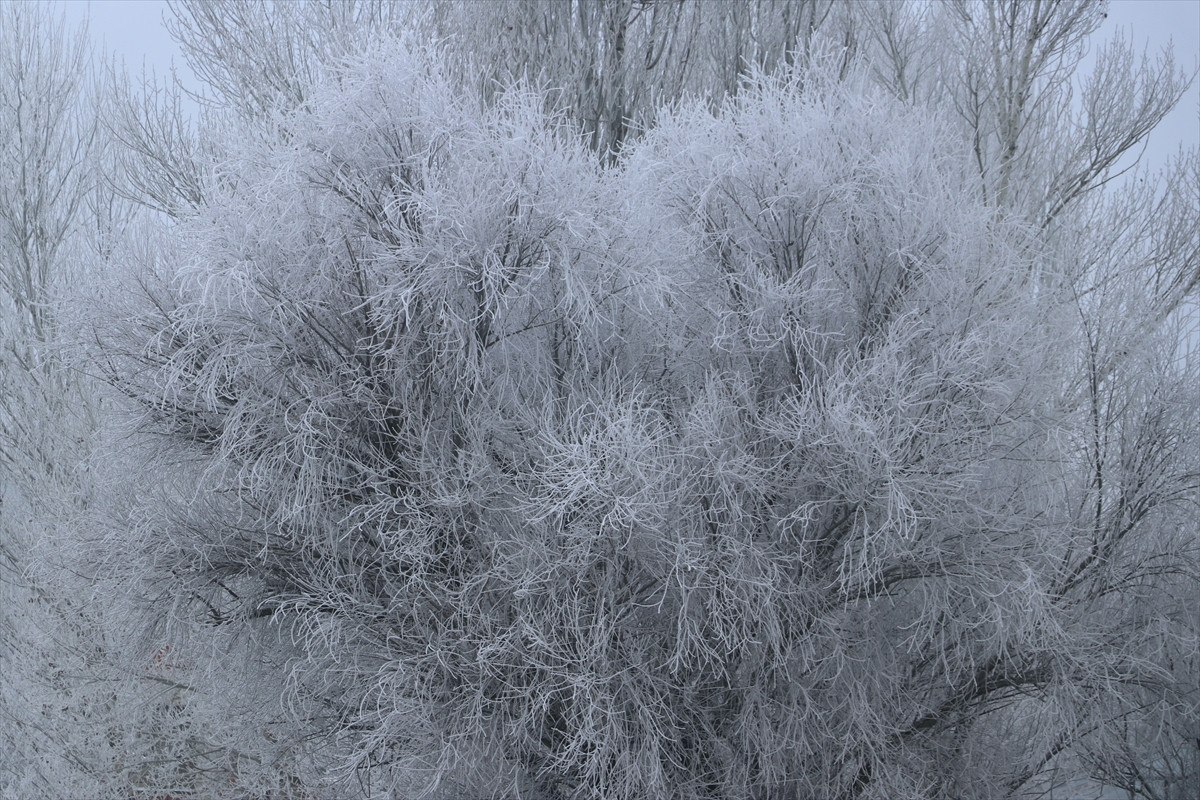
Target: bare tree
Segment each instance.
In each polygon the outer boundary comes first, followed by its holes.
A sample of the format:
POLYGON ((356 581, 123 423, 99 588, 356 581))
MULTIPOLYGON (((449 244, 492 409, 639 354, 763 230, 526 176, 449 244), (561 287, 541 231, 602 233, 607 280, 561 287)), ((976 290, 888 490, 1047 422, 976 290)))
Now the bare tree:
POLYGON ((189 65, 210 94, 198 99, 250 119, 295 106, 305 101, 307 92, 332 61, 351 52, 366 36, 398 30, 411 11, 410 4, 393 0, 350 0, 346 2, 323 1, 304 3, 277 2, 273 0, 196 2, 192 0, 171 0, 168 28, 181 47, 189 65))
POLYGON ((519 82, 545 89, 549 112, 564 112, 580 126, 591 149, 611 159, 628 139, 648 129, 663 109, 688 95, 716 103, 734 94, 751 73, 786 68, 822 27, 834 28, 845 15, 833 0, 785 0, 757 3, 647 2, 629 0, 544 3, 533 0, 490 0, 484 3, 435 2, 426 13, 416 14, 414 24, 444 46, 455 80, 487 100, 519 82))
POLYGON ((74 383, 56 369, 53 348, 59 326, 55 306, 58 291, 73 275, 79 251, 78 231, 92 197, 96 128, 90 105, 85 31, 73 31, 46 8, 0 3, 0 594, 0 791, 5 795, 95 794, 111 753, 100 739, 70 730, 106 704, 100 693, 79 688, 68 676, 95 663, 92 640, 85 633, 95 617, 51 579, 54 547, 44 538, 57 522, 70 518, 84 498, 71 496, 78 476, 64 448, 85 425, 74 383))
MULTIPOLYGON (((110 110, 113 94, 94 72, 85 29, 70 30, 52 7, 4 2, 0 7, 0 721, 0 797, 128 797, 130 792, 164 796, 183 787, 198 787, 204 749, 196 744, 205 730, 163 697, 171 677, 137 652, 134 620, 145 614, 125 604, 93 564, 79 556, 86 531, 105 502, 96 476, 115 462, 95 459, 109 421, 78 352, 89 343, 77 325, 130 233, 133 211, 110 183, 120 161, 100 117, 110 110)), ((211 782, 223 789, 228 770, 211 782)))
MULTIPOLYGON (((1050 546, 1062 559, 1058 604, 1092 610, 1080 618, 1108 627, 1097 641, 1113 655, 1130 643, 1133 662, 1111 672, 1090 711, 1052 724, 1034 766, 1083 753, 1105 782, 1122 773, 1141 777, 1117 782, 1148 797, 1160 791, 1142 779, 1189 749, 1186 731, 1168 720, 1188 717, 1200 693, 1194 673, 1176 667, 1196 643, 1195 619, 1185 612, 1145 616, 1148 608, 1175 609, 1174 598, 1200 592, 1196 529, 1189 514, 1163 510, 1196 502, 1196 443, 1187 433, 1197 398, 1188 388, 1195 379, 1195 353, 1184 348, 1200 268, 1200 208, 1195 147, 1158 177, 1141 172, 1118 188, 1148 134, 1178 101, 1190 78, 1177 70, 1169 52, 1151 61, 1118 37, 1102 46, 1094 73, 1077 80, 1077 71, 1090 36, 1102 20, 1100 3, 959 3, 874 14, 871 20, 884 83, 914 102, 944 103, 950 97, 969 142, 986 202, 1028 219, 1048 257, 1028 283, 1050 315, 1054 308, 1074 308, 1074 318, 1062 332, 1066 355, 1061 363, 1062 493, 1056 503, 1066 513, 1050 546), (954 43, 933 57, 932 41, 954 43)), ((1034 769, 1012 789, 1033 790, 1034 769)))
POLYGON ((249 118, 303 103, 308 88, 329 65, 375 34, 412 30, 442 46, 452 78, 461 89, 489 104, 520 81, 544 90, 549 112, 564 112, 581 127, 592 149, 611 159, 626 139, 649 128, 659 110, 690 94, 717 103, 734 92, 751 73, 787 67, 818 31, 827 28, 850 41, 851 13, 833 0, 772 0, 758 3, 646 2, 639 0, 584 0, 562 3, 515 0, 421 4, 383 0, 350 3, 186 2, 173 3, 171 27, 194 71, 212 93, 210 100, 249 118))

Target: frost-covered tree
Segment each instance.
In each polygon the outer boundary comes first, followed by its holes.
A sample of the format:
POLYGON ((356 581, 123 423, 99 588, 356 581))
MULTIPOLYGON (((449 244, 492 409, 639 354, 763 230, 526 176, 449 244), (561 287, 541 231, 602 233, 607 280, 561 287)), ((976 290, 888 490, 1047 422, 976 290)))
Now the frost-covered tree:
MULTIPOLYGON (((79 345, 115 391, 86 487, 89 574, 99 662, 137 675, 109 697, 123 725, 88 752, 110 760, 87 771, 107 791, 207 796, 839 798, 1033 797, 1073 770, 1154 798, 1196 785, 1198 565, 1195 320, 1200 172, 1194 150, 1164 177, 1115 189, 1116 169, 1177 99, 1185 82, 1168 59, 1140 63, 1118 42, 1072 106, 1072 73, 1102 9, 1097 3, 639 3, 179 3, 173 30, 208 89, 198 129, 183 119, 176 87, 114 97, 102 126, 120 145, 107 169, 118 193, 158 212, 106 246, 105 303, 74 303, 79 345)), ((50 794, 44 769, 20 791, 50 794)), ((72 723, 64 712, 47 729, 60 740, 72 723)))
POLYGON ((768 0, 753 3, 679 2, 652 3, 641 0, 569 0, 560 3, 535 0, 439 0, 429 3, 388 0, 299 3, 173 0, 170 26, 190 65, 206 86, 206 103, 246 118, 302 104, 315 80, 335 61, 373 37, 406 31, 440 45, 448 77, 457 89, 485 103, 493 103, 518 82, 541 89, 544 107, 552 113, 564 113, 577 125, 591 149, 611 159, 624 142, 646 131, 660 112, 688 94, 717 104, 734 93, 752 72, 785 68, 804 54, 818 31, 853 44, 856 18, 853 6, 831 0, 768 0))
POLYGON ((61 288, 80 275, 81 229, 104 218, 102 193, 97 193, 97 129, 88 78, 88 52, 83 31, 72 31, 48 9, 3 2, 0 6, 0 796, 94 795, 97 774, 109 771, 111 750, 87 720, 110 709, 108 691, 74 681, 74 675, 90 673, 103 659, 104 636, 93 635, 98 618, 77 593, 87 585, 64 573, 58 532, 78 517, 88 501, 78 459, 86 453, 92 407, 76 379, 61 370, 55 355, 60 323, 56 302, 61 288))
POLYGON ((1149 797, 1200 785, 1195 758, 1200 752, 1184 721, 1193 717, 1200 698, 1200 680, 1192 667, 1199 632, 1195 617, 1177 602, 1200 594, 1196 518, 1194 510, 1198 485, 1196 443, 1187 433, 1194 423, 1195 378, 1196 294, 1200 268, 1200 161, 1194 146, 1158 175, 1137 172, 1118 188, 1121 178, 1135 168, 1137 150, 1189 85, 1189 76, 1177 70, 1169 52, 1154 59, 1139 57, 1120 37, 1101 46, 1096 69, 1083 79, 1076 75, 1086 48, 1103 15, 1102 3, 961 3, 914 6, 871 17, 877 74, 900 96, 920 104, 953 102, 954 116, 970 144, 985 202, 1028 220, 1057 269, 1029 277, 1045 309, 1074 307, 1073 319, 1064 331, 1059 396, 1064 454, 1058 507, 1075 510, 1063 517, 1057 540, 1069 576, 1064 585, 1085 596, 1059 600, 1091 609, 1084 617, 1104 631, 1100 643, 1136 642, 1145 659, 1136 677, 1124 676, 1081 718, 1050 724, 1041 762, 1084 757, 1098 779, 1149 797), (1148 673, 1156 675, 1146 692, 1133 689, 1148 673), (956 43, 954 48, 932 48, 933 41, 956 43))
MULTIPOLYGON (((1153 655, 1164 640, 1189 664, 1181 610, 1157 601, 1195 588, 1195 364, 1178 357, 1173 301, 1162 306, 1152 280, 1189 285, 1156 268, 1154 238, 1121 237, 1148 265, 1097 281, 1084 262, 1115 253, 1101 236, 1070 253, 1018 204, 1002 201, 958 125, 871 84, 880 71, 816 43, 777 76, 748 79, 733 100, 658 110, 614 164, 602 166, 578 135, 578 117, 546 117, 547 96, 514 88, 486 102, 461 90, 462 63, 410 43, 385 40, 352 59, 326 65, 291 106, 277 103, 253 136, 230 136, 188 209, 135 262, 143 300, 100 335, 99 361, 134 410, 141 466, 126 489, 109 485, 111 520, 101 548, 162 610, 191 669, 204 669, 205 644, 263 653, 258 687, 283 680, 292 715, 262 730, 305 761, 296 781, 379 795, 428 792, 577 797, 1003 797, 1035 786, 1059 757, 1153 698, 1168 697, 1181 720, 1196 698, 1153 655)), ((1094 215, 1165 201, 1186 220, 1183 189, 1090 208, 1094 215)), ((1179 254, 1185 221, 1163 246, 1179 254)))
POLYGON ((93 798, 162 797, 209 782, 224 790, 230 769, 213 778, 211 762, 196 755, 217 752, 180 698, 186 688, 172 662, 140 652, 137 621, 146 617, 145 610, 129 604, 80 548, 105 501, 95 477, 119 463, 111 454, 100 459, 108 414, 84 363, 74 356, 80 347, 78 318, 124 246, 133 211, 110 182, 122 164, 102 117, 112 113, 113 90, 96 76, 84 30, 71 31, 52 6, 0 3, 0 797, 93 798))
POLYGON ((300 3, 275 0, 206 0, 168 0, 172 12, 166 24, 206 92, 198 98, 205 105, 231 112, 242 119, 258 118, 280 108, 289 108, 301 104, 332 61, 352 51, 368 37, 398 31, 419 8, 403 0, 318 0, 300 3))
POLYGON ((752 72, 782 70, 803 56, 818 31, 834 30, 839 35, 849 35, 851 7, 828 0, 768 0, 756 3, 648 2, 625 0, 546 3, 535 0, 489 0, 485 2, 440 1, 414 15, 413 24, 442 45, 455 82, 487 100, 520 81, 544 88, 547 108, 575 120, 591 149, 611 159, 626 141, 646 131, 661 112, 687 94, 716 104, 733 95, 752 72))

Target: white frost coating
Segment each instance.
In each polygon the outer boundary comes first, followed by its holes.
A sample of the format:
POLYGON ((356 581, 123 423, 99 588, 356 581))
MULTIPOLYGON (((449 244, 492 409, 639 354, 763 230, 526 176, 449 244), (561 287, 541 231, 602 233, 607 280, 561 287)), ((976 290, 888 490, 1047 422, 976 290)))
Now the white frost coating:
POLYGON ((87 343, 119 402, 95 436, 93 529, 82 532, 98 627, 131 650, 119 663, 163 690, 164 704, 95 706, 94 720, 127 726, 125 755, 74 773, 115 794, 316 797, 838 798, 1022 797, 1078 772, 1121 786, 1135 767, 1166 797, 1195 776, 1197 526, 1196 361, 1179 350, 1196 268, 1195 155, 1168 179, 1119 193, 1098 191, 1112 162, 1171 101, 1177 80, 1169 64, 1103 73, 1077 126, 1057 114, 1072 59, 1096 20, 1093 4, 949 5, 812 12, 804 43, 782 66, 765 30, 795 6, 768 3, 729 12, 612 2, 563 18, 541 4, 438 5, 405 40, 380 35, 394 9, 286 11, 313 35, 301 40, 255 5, 185 5, 186 35, 230 118, 214 113, 200 141, 180 140, 169 111, 125 97, 113 127, 128 148, 126 190, 173 217, 118 249, 136 296, 107 298, 87 343), (553 85, 583 73, 628 70, 647 44, 709 44, 759 41, 755 64, 728 72, 721 52, 611 75, 562 96, 475 81, 514 78, 539 46, 549 50, 534 81, 553 85), (543 22, 466 50, 467 36, 506 16, 543 22), (678 101, 674 80, 694 86, 702 101, 678 101), (669 105, 642 92, 660 78, 669 105))

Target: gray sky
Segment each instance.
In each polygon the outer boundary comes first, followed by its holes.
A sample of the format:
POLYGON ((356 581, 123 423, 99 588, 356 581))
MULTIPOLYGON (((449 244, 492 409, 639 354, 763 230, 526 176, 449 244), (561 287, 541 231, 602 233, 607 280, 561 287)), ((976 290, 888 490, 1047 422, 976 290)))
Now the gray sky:
POLYGON ((76 24, 90 18, 89 27, 90 38, 97 46, 98 54, 108 51, 124 61, 130 72, 135 74, 140 71, 144 62, 148 70, 166 73, 174 62, 187 84, 195 85, 195 80, 183 59, 179 49, 166 30, 162 19, 169 14, 165 0, 64 0, 61 4, 66 13, 68 23, 76 24))
MULTIPOLYGON (((89 16, 92 40, 122 59, 131 73, 138 73, 144 64, 147 70, 164 73, 174 64, 185 86, 195 87, 195 80, 163 24, 163 17, 169 13, 164 0, 64 0, 69 22, 80 22, 89 16)), ((1147 47, 1152 54, 1173 43, 1178 64, 1191 72, 1200 68, 1200 0, 1112 0, 1108 18, 1098 34, 1096 41, 1106 39, 1120 29, 1140 47, 1147 47)), ((1187 96, 1151 137, 1145 156, 1147 166, 1159 168, 1182 146, 1200 145, 1200 83, 1194 82, 1187 96)), ((1089 69, 1092 62, 1089 56, 1082 69, 1089 69)))

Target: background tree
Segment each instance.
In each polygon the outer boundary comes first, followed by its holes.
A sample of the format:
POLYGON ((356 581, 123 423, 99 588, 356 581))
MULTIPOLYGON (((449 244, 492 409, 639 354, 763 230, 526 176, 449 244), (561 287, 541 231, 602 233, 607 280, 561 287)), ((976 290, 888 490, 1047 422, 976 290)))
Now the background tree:
POLYGON ((168 23, 192 68, 211 94, 207 101, 249 119, 304 103, 308 90, 330 65, 372 36, 409 31, 439 43, 450 77, 461 90, 489 104, 519 81, 543 90, 547 111, 567 114, 583 131, 590 148, 611 159, 625 140, 647 130, 660 110, 688 94, 716 103, 733 94, 754 69, 770 72, 789 65, 818 31, 828 30, 839 39, 852 44, 856 18, 851 7, 831 0, 771 0, 757 3, 645 2, 638 0, 554 3, 519 0, 445 1, 428 4, 375 0, 347 3, 197 2, 172 1, 173 19, 168 23))
POLYGON ((75 684, 70 675, 90 671, 99 661, 104 637, 93 636, 98 619, 74 593, 83 583, 64 579, 56 530, 77 517, 87 502, 86 483, 73 457, 87 448, 83 440, 94 411, 75 379, 59 370, 55 351, 60 325, 57 303, 59 289, 80 275, 81 229, 98 212, 96 186, 97 131, 90 90, 85 31, 71 31, 47 8, 0 3, 0 596, 0 672, 4 677, 0 703, 0 791, 6 796, 96 793, 96 775, 109 770, 112 751, 101 738, 71 730, 108 707, 106 692, 75 684))
MULTIPOLYGON (((1195 290, 1200 273, 1200 199, 1196 149, 1183 154, 1158 177, 1142 172, 1119 189, 1111 185, 1133 166, 1131 155, 1184 93, 1190 78, 1177 70, 1169 52, 1152 61, 1118 38, 1104 45, 1087 81, 1073 79, 1103 9, 1098 3, 954 4, 933 7, 933 13, 903 18, 876 15, 881 42, 894 44, 892 86, 914 75, 908 95, 927 103, 951 96, 972 148, 986 201, 1028 218, 1053 256, 1057 271, 1031 276, 1030 286, 1045 308, 1075 306, 1074 355, 1062 364, 1061 406, 1077 471, 1058 502, 1077 511, 1064 517, 1057 541, 1072 575, 1060 604, 1082 604, 1149 656, 1138 669, 1115 670, 1131 684, 1105 690, 1105 701, 1084 719, 1064 721, 1046 756, 1067 749, 1076 732, 1091 731, 1080 743, 1096 766, 1130 746, 1114 744, 1117 730, 1137 730, 1140 770, 1154 772, 1165 758, 1176 763, 1186 734, 1162 720, 1193 709, 1200 691, 1195 675, 1179 669, 1179 652, 1191 652, 1198 636, 1194 617, 1177 609, 1173 600, 1199 592, 1196 529, 1189 514, 1161 516, 1164 500, 1195 502, 1196 472, 1195 442, 1166 419, 1189 425, 1196 398, 1186 387, 1195 379, 1194 351, 1179 346, 1195 335, 1195 290), (924 59, 926 37, 951 35, 961 48, 940 64, 924 59), (1142 448, 1172 454, 1171 463, 1128 459, 1142 448), (1175 611, 1148 617, 1136 596, 1153 595, 1158 609, 1175 611), (1088 594, 1121 599, 1113 606, 1071 595, 1086 586, 1088 594), (1132 687, 1152 675, 1150 696, 1132 687), (1144 394, 1146 379, 1157 384, 1151 395, 1144 394)), ((1146 783, 1134 790, 1152 797, 1163 788, 1146 783)), ((1099 768, 1096 777, 1110 783, 1117 772, 1099 768)), ((1195 769, 1183 784, 1200 785, 1195 769)))
POLYGON ((848 27, 848 8, 829 0, 749 3, 648 3, 632 0, 609 2, 572 2, 556 5, 527 0, 476 3, 451 1, 432 4, 427 12, 415 14, 414 25, 443 44, 453 75, 467 90, 487 100, 520 80, 544 89, 548 112, 563 112, 580 126, 591 149, 611 159, 626 141, 650 128, 658 114, 687 94, 717 104, 734 94, 752 71, 785 69, 804 53, 812 36, 824 28, 848 27))
POLYGON ((98 75, 84 30, 71 31, 51 7, 4 2, 0 7, 0 305, 0 676, 0 797, 160 797, 194 790, 213 797, 254 783, 270 785, 271 773, 246 762, 236 768, 244 786, 231 781, 230 751, 204 740, 213 731, 227 727, 230 719, 212 720, 220 710, 210 698, 206 716, 184 700, 207 686, 187 687, 201 675, 183 674, 169 653, 139 635, 147 610, 132 603, 80 551, 85 532, 107 505, 96 476, 121 462, 115 451, 99 456, 111 441, 110 412, 77 354, 91 342, 80 320, 133 236, 134 212, 113 179, 130 161, 110 135, 116 92, 98 75))

